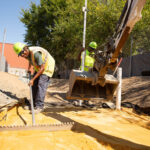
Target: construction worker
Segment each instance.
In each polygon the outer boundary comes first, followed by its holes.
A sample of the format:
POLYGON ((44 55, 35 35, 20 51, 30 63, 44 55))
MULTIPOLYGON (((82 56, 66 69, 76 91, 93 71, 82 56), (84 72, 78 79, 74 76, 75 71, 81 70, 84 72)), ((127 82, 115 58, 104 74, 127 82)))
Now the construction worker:
MULTIPOLYGON (((85 56, 84 71, 89 71, 89 69, 93 67, 95 59, 94 58, 94 53, 95 55, 94 51, 95 51, 97 47, 97 43, 93 41, 89 43, 89 48, 85 51, 86 55, 85 56)), ((84 52, 84 47, 80 52, 78 56, 78 60, 80 60, 81 62, 82 56, 81 58, 82 54, 83 50, 84 52)), ((81 70, 81 65, 80 68, 81 70)))
POLYGON ((29 65, 28 70, 28 72, 33 64, 34 69, 35 73, 34 71, 33 77, 29 82, 29 87, 30 85, 32 86, 33 100, 35 111, 35 113, 38 113, 42 111, 44 107, 44 101, 46 93, 47 88, 50 82, 50 78, 51 78, 54 72, 55 62, 54 58, 48 53, 48 51, 41 47, 36 46, 30 47, 22 43, 18 42, 14 44, 13 48, 17 55, 25 58, 29 61, 29 65))
MULTIPOLYGON (((89 47, 88 48, 85 52, 86 53, 85 58, 84 67, 84 71, 88 71, 92 68, 93 68, 95 60, 94 57, 95 52, 93 51, 95 51, 97 47, 97 43, 93 41, 89 43, 89 47)), ((84 47, 80 52, 78 56, 78 60, 81 61, 82 57, 81 58, 82 54, 83 50, 84 52, 84 47)), ((84 100, 82 104, 83 105, 89 106, 89 102, 86 100, 84 100)), ((80 69, 83 69, 81 67, 83 66, 80 66, 80 69)))

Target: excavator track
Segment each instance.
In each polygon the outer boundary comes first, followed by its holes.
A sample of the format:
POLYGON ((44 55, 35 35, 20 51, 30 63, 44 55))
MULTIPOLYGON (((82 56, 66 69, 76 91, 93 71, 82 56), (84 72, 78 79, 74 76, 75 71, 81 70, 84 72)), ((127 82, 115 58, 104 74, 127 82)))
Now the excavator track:
POLYGON ((74 127, 75 123, 73 122, 64 122, 66 123, 54 124, 47 124, 41 125, 43 124, 39 125, 35 125, 19 126, 0 126, 0 132, 5 131, 18 131, 31 130, 35 130, 50 131, 57 131, 70 130, 74 127))

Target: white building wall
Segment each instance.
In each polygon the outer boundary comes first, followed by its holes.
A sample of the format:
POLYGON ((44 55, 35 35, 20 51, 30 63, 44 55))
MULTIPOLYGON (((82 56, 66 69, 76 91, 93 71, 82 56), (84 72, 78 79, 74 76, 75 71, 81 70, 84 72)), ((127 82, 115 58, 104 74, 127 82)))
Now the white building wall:
POLYGON ((28 77, 27 76, 27 71, 25 69, 17 68, 9 68, 8 71, 9 74, 11 74, 15 75, 19 77, 19 80, 23 81, 24 83, 28 83, 29 81, 28 77))
POLYGON ((8 73, 18 76, 26 76, 27 73, 25 69, 17 68, 8 68, 8 73))

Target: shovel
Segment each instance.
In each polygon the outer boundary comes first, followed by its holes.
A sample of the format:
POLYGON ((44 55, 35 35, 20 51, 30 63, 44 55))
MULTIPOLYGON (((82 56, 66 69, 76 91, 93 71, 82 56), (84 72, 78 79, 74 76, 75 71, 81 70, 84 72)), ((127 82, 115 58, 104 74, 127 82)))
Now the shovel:
MULTIPOLYGON (((32 90, 32 86, 30 84, 30 102, 31 106, 32 118, 32 125, 35 125, 35 117, 34 112, 33 99, 32 90)), ((31 73, 29 71, 29 80, 31 80, 31 73)))

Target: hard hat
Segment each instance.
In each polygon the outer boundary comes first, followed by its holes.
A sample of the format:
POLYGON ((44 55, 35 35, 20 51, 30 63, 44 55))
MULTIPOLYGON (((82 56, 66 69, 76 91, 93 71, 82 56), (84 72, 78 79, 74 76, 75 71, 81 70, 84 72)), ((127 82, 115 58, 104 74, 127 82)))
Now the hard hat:
POLYGON ((26 45, 22 43, 18 42, 14 44, 13 47, 13 48, 16 53, 16 54, 20 55, 19 54, 23 49, 26 45))
POLYGON ((91 43, 90 41, 89 47, 93 48, 94 49, 98 48, 97 47, 97 43, 93 41, 91 43))

